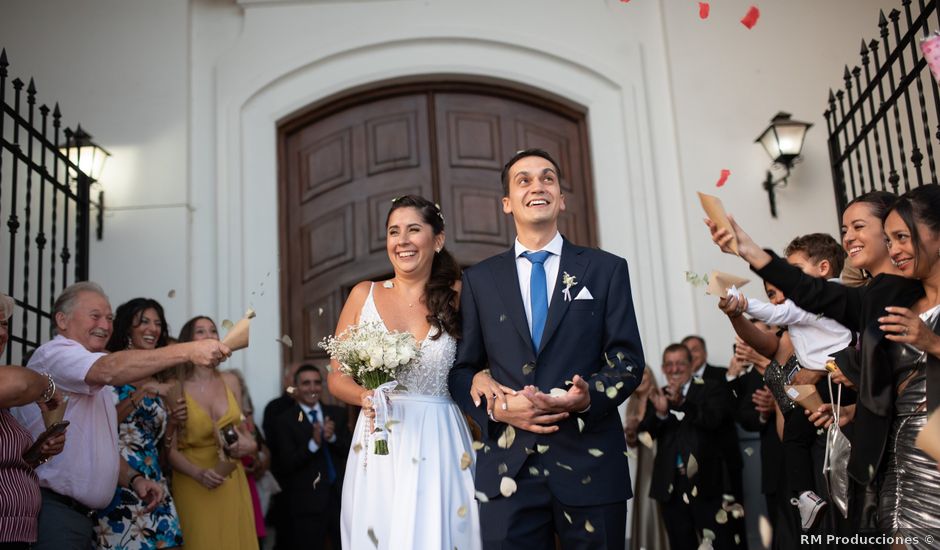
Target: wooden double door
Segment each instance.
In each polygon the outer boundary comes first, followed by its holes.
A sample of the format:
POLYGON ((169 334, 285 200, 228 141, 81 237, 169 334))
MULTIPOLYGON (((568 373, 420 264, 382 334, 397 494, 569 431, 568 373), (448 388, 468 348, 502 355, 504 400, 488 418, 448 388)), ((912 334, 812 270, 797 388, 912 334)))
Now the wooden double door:
POLYGON ((574 243, 596 246, 596 230, 584 111, 514 90, 477 84, 431 83, 399 86, 357 94, 311 110, 279 125, 279 172, 281 304, 283 330, 295 341, 288 362, 324 360, 327 356, 316 345, 333 331, 348 291, 359 281, 389 276, 391 269, 385 247, 385 220, 393 198, 407 194, 420 194, 441 205, 446 221, 447 246, 462 265, 468 266, 507 249, 516 237, 511 217, 502 213, 500 171, 504 163, 520 148, 539 147, 551 153, 560 164, 567 209, 560 219, 561 232, 574 243))

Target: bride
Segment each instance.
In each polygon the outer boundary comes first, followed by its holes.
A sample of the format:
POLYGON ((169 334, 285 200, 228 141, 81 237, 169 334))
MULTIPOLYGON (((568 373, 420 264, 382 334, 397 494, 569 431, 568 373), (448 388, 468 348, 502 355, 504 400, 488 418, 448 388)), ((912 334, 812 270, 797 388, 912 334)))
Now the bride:
POLYGON ((458 306, 460 267, 444 247, 444 219, 439 207, 421 197, 410 195, 395 199, 386 220, 387 251, 395 277, 381 283, 361 282, 351 291, 339 318, 336 334, 359 322, 381 322, 388 331, 410 332, 420 344, 421 354, 417 364, 398 377, 406 389, 390 393, 391 410, 389 426, 388 455, 374 455, 368 436, 375 415, 372 402, 373 392, 359 385, 333 362, 328 379, 330 393, 349 404, 361 406, 347 465, 342 495, 342 544, 344 548, 414 549, 437 550, 444 548, 480 549, 478 512, 474 497, 471 439, 467 423, 448 393, 447 378, 456 354, 456 337, 460 332, 458 306))

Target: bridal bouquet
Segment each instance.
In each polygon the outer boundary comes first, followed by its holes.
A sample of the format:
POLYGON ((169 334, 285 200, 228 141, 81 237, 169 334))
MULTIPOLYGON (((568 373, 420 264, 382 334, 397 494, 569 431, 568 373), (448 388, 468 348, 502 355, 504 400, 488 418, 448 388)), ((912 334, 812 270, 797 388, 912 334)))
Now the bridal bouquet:
POLYGON ((375 440, 374 453, 380 455, 388 455, 387 434, 386 430, 390 403, 387 393, 398 386, 397 375, 407 366, 419 358, 420 352, 414 336, 409 333, 389 332, 379 322, 369 322, 351 326, 339 335, 326 337, 319 345, 334 359, 341 365, 340 371, 350 376, 363 387, 374 391, 373 398, 376 413, 374 433, 375 440))

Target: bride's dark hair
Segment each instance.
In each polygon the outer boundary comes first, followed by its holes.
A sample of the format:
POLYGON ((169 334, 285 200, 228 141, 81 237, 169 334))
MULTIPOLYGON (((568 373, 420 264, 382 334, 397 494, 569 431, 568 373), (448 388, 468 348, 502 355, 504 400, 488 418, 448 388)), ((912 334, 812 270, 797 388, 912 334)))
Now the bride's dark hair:
MULTIPOLYGON (((426 320, 438 331, 430 338, 437 340, 444 331, 457 338, 460 336, 460 319, 457 309, 457 292, 451 287, 461 278, 461 269, 459 264, 446 248, 442 248, 433 258, 430 276, 425 288, 425 301, 429 313, 426 320)), ((418 211, 424 222, 431 226, 435 236, 443 233, 445 224, 443 214, 438 206, 425 198, 415 195, 407 195, 394 199, 386 220, 386 228, 392 212, 401 208, 413 208, 418 211)))

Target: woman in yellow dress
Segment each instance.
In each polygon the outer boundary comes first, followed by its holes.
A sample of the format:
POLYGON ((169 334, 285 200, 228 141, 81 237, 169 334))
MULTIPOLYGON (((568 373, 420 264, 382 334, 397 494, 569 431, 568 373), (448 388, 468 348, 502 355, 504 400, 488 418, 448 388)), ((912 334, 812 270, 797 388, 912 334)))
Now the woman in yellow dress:
MULTIPOLYGON (((237 379, 232 374, 186 364, 181 370, 182 394, 188 414, 187 420, 177 437, 177 446, 170 449, 170 461, 173 467, 172 493, 176 502, 187 550, 258 550, 258 541, 255 529, 253 508, 246 477, 239 458, 256 451, 256 442, 245 431, 240 407, 241 389, 237 379), (223 448, 220 442, 220 429, 233 426, 238 439, 223 448)), ((196 317, 185 324, 178 339, 183 342, 219 337, 214 322, 207 317, 196 317)))

